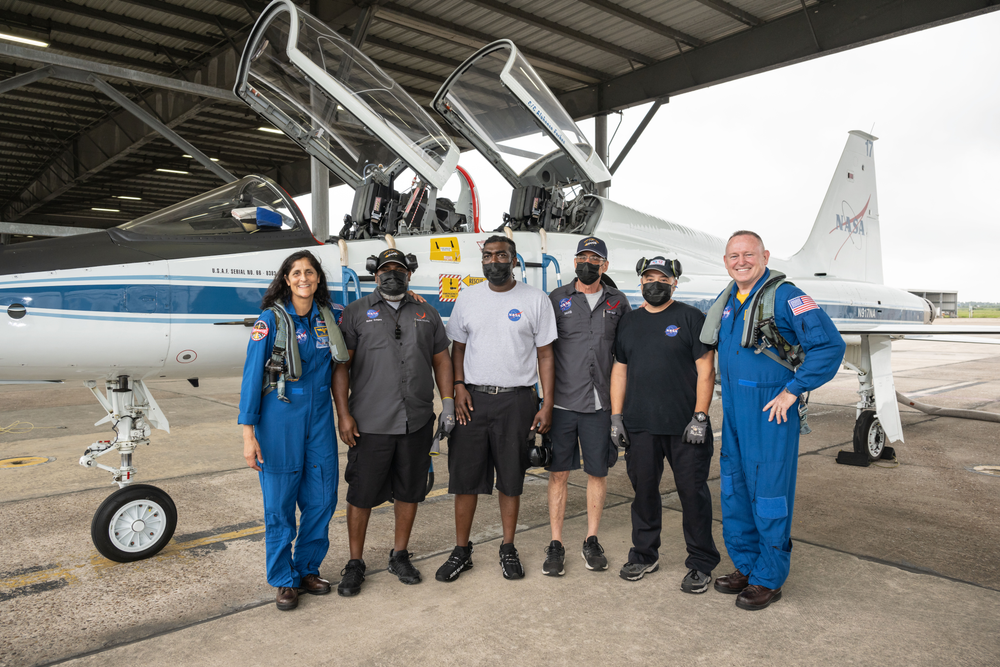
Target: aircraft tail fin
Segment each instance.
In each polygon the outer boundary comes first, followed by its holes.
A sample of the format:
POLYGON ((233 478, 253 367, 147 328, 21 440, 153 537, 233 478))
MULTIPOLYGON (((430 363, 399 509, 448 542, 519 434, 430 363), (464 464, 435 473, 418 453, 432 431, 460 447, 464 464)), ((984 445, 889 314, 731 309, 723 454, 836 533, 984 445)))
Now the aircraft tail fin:
POLYGON ((845 280, 859 280, 881 284, 883 280, 874 155, 874 143, 878 138, 857 130, 851 132, 807 242, 799 252, 791 258, 790 264, 796 268, 790 275, 822 275, 845 280))

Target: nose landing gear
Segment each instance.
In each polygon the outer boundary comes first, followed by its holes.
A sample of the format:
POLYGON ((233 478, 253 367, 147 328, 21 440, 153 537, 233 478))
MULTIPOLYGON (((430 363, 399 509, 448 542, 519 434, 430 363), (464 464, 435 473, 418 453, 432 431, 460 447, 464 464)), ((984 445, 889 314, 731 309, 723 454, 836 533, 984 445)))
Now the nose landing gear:
POLYGON ((139 445, 148 444, 152 426, 169 431, 167 420, 140 379, 129 384, 129 376, 119 376, 116 381, 105 381, 105 396, 98 392, 96 381, 87 381, 87 385, 108 414, 96 423, 113 422, 115 438, 109 441, 99 441, 88 447, 79 462, 82 466, 110 471, 119 488, 100 505, 92 521, 91 534, 95 547, 106 558, 119 562, 130 562, 150 557, 159 552, 169 541, 175 529, 177 517, 176 507, 167 493, 156 487, 144 484, 132 484, 137 469, 132 464, 132 454, 139 445), (98 463, 95 459, 114 451, 121 455, 120 467, 116 468, 98 463))

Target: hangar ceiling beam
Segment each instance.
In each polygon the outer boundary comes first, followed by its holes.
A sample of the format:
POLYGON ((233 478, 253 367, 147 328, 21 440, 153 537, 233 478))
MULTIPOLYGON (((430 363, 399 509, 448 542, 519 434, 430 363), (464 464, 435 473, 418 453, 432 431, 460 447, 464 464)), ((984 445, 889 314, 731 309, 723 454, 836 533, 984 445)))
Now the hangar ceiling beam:
MULTIPOLYGON (((369 35, 366 39, 366 43, 379 48, 415 57, 431 62, 447 66, 454 69, 461 65, 463 61, 452 58, 384 39, 369 35)), ((350 30, 341 30, 340 35, 350 38, 350 30)))
POLYGON ((130 4, 143 7, 166 14, 191 19, 215 27, 217 23, 231 30, 239 30, 245 27, 244 23, 205 12, 158 0, 124 0, 130 4))
POLYGON ((652 105, 617 157, 610 169, 611 174, 614 175, 646 128, 662 104, 669 101, 668 99, 655 100, 652 105))
POLYGON ((222 36, 201 35, 180 29, 174 28, 143 20, 125 16, 121 14, 87 7, 65 0, 30 0, 33 4, 84 17, 106 21, 112 24, 123 25, 155 34, 177 38, 188 42, 192 42, 211 47, 217 45, 222 36))
MULTIPOLYGON (((92 75, 87 78, 88 82, 110 98, 117 104, 125 109, 161 134, 165 138, 201 164, 207 169, 227 183, 237 180, 235 176, 205 155, 199 150, 161 122, 155 115, 148 112, 140 107, 108 83, 92 75)), ((156 109, 150 105, 150 109, 156 109)))
POLYGON ((809 6, 811 20, 823 49, 817 49, 807 25, 797 11, 751 30, 745 30, 719 41, 615 78, 609 81, 561 94, 557 97, 575 120, 592 117, 599 113, 624 109, 659 98, 677 95, 753 74, 801 62, 938 25, 998 10, 1000 5, 993 0, 954 0, 944 3, 934 0, 839 0, 809 6))
POLYGON ((559 36, 588 45, 611 54, 646 65, 651 65, 656 62, 654 58, 593 36, 504 3, 499 0, 465 0, 468 2, 482 7, 494 12, 517 20, 533 27, 539 28, 559 36))
POLYGON ((695 37, 655 21, 650 18, 621 6, 609 0, 576 0, 582 3, 598 9, 608 14, 670 39, 684 43, 692 47, 704 46, 705 42, 695 37))
POLYGON ((751 27, 763 25, 764 21, 752 14, 736 7, 723 0, 695 0, 698 2, 751 27))
MULTIPOLYGON (((0 43, 0 55, 13 59, 59 66, 101 76, 150 86, 192 95, 238 103, 238 99, 231 90, 232 82, 228 88, 217 87, 170 78, 75 58, 41 50, 0 43)), ((225 72, 216 72, 218 78, 228 78, 225 72)))
POLYGON ((36 30, 46 32, 57 32, 86 38, 105 43, 118 45, 154 53, 163 53, 187 61, 199 55, 195 52, 161 45, 156 43, 134 39, 73 25, 4 10, 0 10, 0 19, 14 25, 21 25, 36 30))
MULTIPOLYGON (((424 34, 474 49, 478 49, 500 38, 458 24, 452 23, 396 3, 390 2, 378 6, 377 13, 378 18, 409 31, 424 34)), ((610 78, 609 74, 519 45, 519 49, 529 60, 533 66, 583 83, 595 84, 610 78)))
POLYGON ((24 86, 40 81, 52 75, 54 68, 49 66, 36 69, 0 82, 0 95, 24 86))

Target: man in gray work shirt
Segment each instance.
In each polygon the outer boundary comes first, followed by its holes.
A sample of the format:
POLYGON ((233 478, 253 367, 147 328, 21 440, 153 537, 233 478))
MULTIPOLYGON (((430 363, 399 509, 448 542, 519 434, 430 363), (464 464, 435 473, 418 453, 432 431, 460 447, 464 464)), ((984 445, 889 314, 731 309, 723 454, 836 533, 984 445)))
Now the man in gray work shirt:
POLYGON ((407 585, 421 582, 420 572, 411 564, 407 547, 418 504, 424 500, 434 429, 432 368, 443 402, 439 430, 448 433, 454 425, 453 374, 444 323, 435 309, 405 293, 416 259, 389 248, 373 259, 378 288, 371 294, 346 306, 340 327, 352 361, 335 369, 333 384, 340 437, 350 447, 345 474, 350 557, 337 590, 343 596, 357 595, 364 580, 366 567, 362 557, 371 508, 393 499, 395 518, 395 538, 388 569, 407 585))
POLYGON ((610 379, 616 330, 622 315, 631 310, 624 293, 609 285, 602 285, 601 278, 608 268, 606 243, 597 238, 588 236, 579 242, 574 262, 577 280, 552 291, 549 296, 554 309, 559 337, 554 344, 555 370, 554 408, 551 431, 552 463, 549 468, 548 499, 552 540, 547 550, 542 572, 550 576, 562 576, 564 572, 565 549, 562 543, 562 530, 566 505, 567 485, 570 471, 579 469, 582 452, 584 471, 588 474, 587 493, 588 533, 581 552, 588 570, 607 570, 608 562, 597 536, 606 495, 608 468, 617 461, 618 451, 608 436, 611 426, 610 379))

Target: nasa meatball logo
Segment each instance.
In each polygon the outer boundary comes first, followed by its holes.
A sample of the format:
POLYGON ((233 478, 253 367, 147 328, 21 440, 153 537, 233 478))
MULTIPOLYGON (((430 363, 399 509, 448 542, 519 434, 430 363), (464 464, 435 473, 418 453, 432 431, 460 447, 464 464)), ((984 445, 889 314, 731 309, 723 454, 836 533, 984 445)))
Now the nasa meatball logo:
POLYGON ((675 325, 671 325, 666 328, 665 332, 666 336, 670 337, 674 337, 678 335, 680 328, 675 325))
POLYGON ((303 329, 298 329, 296 332, 296 337, 299 342, 303 342, 307 340, 308 334, 307 330, 303 329))
POLYGON ((380 310, 372 308, 374 309, 369 309, 366 314, 368 318, 373 319, 379 316, 379 311, 380 310))
POLYGON ((251 337, 252 341, 260 341, 267 337, 269 331, 267 323, 262 320, 258 320, 254 325, 252 330, 251 337))
POLYGON ((515 309, 511 309, 507 315, 510 320, 515 322, 520 320, 522 315, 522 311, 515 309))
POLYGON ((561 311, 565 312, 572 307, 572 298, 565 298, 560 301, 559 306, 561 311))
POLYGON ((729 305, 724 310, 722 315, 722 319, 726 319, 730 316, 732 309, 729 305))

